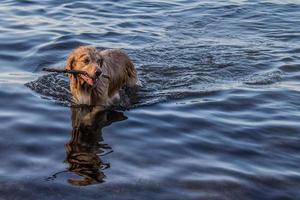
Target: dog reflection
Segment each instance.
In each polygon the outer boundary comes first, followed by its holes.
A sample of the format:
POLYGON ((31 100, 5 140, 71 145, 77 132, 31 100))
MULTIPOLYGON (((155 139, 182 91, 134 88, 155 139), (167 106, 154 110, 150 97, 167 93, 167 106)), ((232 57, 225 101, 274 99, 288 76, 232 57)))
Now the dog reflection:
POLYGON ((82 178, 76 179, 71 178, 67 180, 71 184, 75 186, 84 186, 97 183, 103 182, 105 176, 102 170, 109 167, 109 164, 104 164, 101 159, 100 156, 104 154, 108 151, 112 152, 112 149, 108 146, 100 142, 103 142, 102 133, 102 128, 109 125, 114 122, 123 120, 128 119, 121 112, 111 111, 101 111, 101 108, 93 107, 81 107, 79 108, 72 108, 72 129, 71 138, 69 142, 65 145, 66 149, 66 161, 69 165, 68 170, 80 176, 82 178))

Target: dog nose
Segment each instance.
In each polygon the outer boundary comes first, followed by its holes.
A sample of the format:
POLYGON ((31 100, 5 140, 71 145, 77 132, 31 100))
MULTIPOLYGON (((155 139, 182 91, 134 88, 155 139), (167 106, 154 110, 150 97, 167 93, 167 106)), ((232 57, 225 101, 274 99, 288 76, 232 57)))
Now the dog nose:
POLYGON ((97 69, 95 73, 95 78, 98 78, 102 73, 103 72, 99 69, 97 69))

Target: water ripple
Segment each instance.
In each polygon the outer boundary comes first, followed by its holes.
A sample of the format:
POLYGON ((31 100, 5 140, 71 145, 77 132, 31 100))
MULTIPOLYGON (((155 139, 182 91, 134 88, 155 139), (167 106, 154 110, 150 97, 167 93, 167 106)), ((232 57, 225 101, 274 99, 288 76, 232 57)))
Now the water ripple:
POLYGON ((0 87, 1 157, 4 161, 0 163, 1 189, 0 199, 16 199, 20 198, 37 199, 43 198, 52 199, 146 199, 150 197, 158 199, 295 199, 299 196, 299 170, 300 154, 299 126, 300 114, 299 31, 300 5, 298 0, 228 1, 147 0, 142 2, 137 0, 123 1, 72 1, 2 0, 0 10, 0 62, 1 66, 0 87), (40 71, 45 67, 63 67, 70 51, 80 45, 94 45, 100 48, 122 48, 132 59, 136 65, 142 86, 137 94, 129 94, 132 103, 129 110, 121 112, 109 111, 93 116, 89 109, 67 107, 70 103, 69 81, 67 77, 55 74, 45 74, 40 71))

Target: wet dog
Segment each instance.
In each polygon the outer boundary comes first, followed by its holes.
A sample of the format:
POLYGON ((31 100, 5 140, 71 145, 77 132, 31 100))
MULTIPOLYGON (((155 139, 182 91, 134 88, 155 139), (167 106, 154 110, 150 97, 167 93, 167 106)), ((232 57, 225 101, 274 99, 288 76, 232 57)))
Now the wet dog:
POLYGON ((103 50, 103 51, 98 50, 94 47, 88 46, 82 46, 75 49, 69 56, 66 64, 65 69, 70 70, 79 70, 87 72, 89 76, 83 75, 69 75, 70 81, 70 87, 74 103, 79 104, 101 106, 108 106, 120 99, 119 92, 123 87, 134 87, 137 83, 137 73, 133 63, 127 55, 121 51, 116 49, 103 50))

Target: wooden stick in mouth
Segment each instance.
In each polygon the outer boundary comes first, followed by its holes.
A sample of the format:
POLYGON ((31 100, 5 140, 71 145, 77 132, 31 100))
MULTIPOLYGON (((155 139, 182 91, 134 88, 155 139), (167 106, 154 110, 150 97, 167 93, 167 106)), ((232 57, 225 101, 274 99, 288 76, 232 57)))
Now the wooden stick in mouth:
MULTIPOLYGON (((42 71, 50 72, 61 73, 66 73, 76 75, 84 75, 92 79, 93 80, 96 78, 91 76, 85 71, 79 70, 68 70, 64 69, 50 68, 43 68, 42 71)), ((96 79, 100 77, 101 75, 104 78, 109 79, 111 78, 107 75, 102 73, 98 75, 97 75, 96 79)))
POLYGON ((41 70, 49 72, 63 73, 66 73, 76 75, 84 75, 92 79, 93 81, 94 77, 91 77, 86 71, 78 70, 68 70, 64 69, 48 68, 44 68, 41 70))

